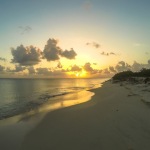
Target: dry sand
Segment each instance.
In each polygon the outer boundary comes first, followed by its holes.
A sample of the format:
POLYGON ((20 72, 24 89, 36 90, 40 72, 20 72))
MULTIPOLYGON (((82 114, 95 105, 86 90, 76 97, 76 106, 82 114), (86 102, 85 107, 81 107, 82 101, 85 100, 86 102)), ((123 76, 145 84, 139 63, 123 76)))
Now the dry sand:
POLYGON ((44 119, 25 137, 21 150, 150 150, 150 108, 147 104, 142 101, 140 96, 135 94, 130 95, 131 90, 125 87, 118 84, 114 84, 107 82, 100 88, 92 90, 95 94, 92 98, 92 100, 85 103, 70 107, 62 109, 48 113, 44 119))

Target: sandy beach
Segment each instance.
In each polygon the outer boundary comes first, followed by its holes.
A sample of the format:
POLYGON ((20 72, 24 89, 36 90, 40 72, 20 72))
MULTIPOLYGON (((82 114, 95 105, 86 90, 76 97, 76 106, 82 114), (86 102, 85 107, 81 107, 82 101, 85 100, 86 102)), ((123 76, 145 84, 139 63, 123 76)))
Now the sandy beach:
POLYGON ((20 150, 150 150, 150 119, 149 115, 150 111, 149 103, 143 102, 142 97, 137 94, 131 94, 131 88, 124 86, 120 86, 120 84, 113 84, 110 82, 105 82, 102 87, 92 90, 95 94, 90 101, 85 103, 54 111, 47 114, 44 118, 32 131, 28 133, 23 142, 20 150))

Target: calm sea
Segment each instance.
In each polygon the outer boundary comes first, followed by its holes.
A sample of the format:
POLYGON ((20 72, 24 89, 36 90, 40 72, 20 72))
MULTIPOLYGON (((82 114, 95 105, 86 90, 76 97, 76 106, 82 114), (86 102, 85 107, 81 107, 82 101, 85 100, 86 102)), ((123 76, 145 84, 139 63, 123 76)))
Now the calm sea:
MULTIPOLYGON (((64 100, 65 99, 60 97, 66 95, 66 99, 68 94, 73 94, 78 93, 80 92, 99 87, 101 83, 108 79, 0 79, 0 119, 8 118, 9 117, 30 111, 42 106, 44 104, 49 103, 50 106, 52 101, 53 105, 57 99, 57 101, 61 101, 62 98, 63 102, 64 100)), ((80 99, 81 95, 76 98, 77 99, 75 100, 80 99)))

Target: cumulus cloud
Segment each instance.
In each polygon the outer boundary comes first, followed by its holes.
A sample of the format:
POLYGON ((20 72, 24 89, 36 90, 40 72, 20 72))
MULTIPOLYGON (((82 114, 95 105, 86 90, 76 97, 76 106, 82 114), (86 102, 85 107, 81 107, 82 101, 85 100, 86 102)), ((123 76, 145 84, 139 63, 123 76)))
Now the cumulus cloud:
POLYGON ((118 63, 115 67, 115 68, 117 71, 118 72, 127 71, 125 70, 130 70, 136 72, 140 71, 143 67, 144 68, 149 69, 150 67, 150 60, 148 60, 147 64, 142 64, 135 61, 134 61, 132 65, 130 65, 127 63, 123 61, 118 62, 118 63))
POLYGON ((13 63, 18 63, 19 65, 26 66, 34 65, 39 63, 40 61, 41 56, 41 52, 40 49, 37 48, 33 46, 25 47, 22 45, 18 46, 16 49, 12 48, 11 51, 13 57, 12 62, 13 63))
POLYGON ((21 29, 21 34, 29 33, 32 29, 30 26, 19 26, 20 31, 21 29))
POLYGON ((45 57, 47 60, 48 61, 52 61, 59 60, 61 55, 61 57, 64 57, 68 59, 75 59, 76 54, 77 55, 75 51, 74 52, 73 47, 71 50, 67 50, 63 51, 60 47, 57 46, 58 42, 57 40, 53 39, 49 39, 47 42, 47 46, 46 44, 43 52, 44 59, 45 57))
POLYGON ((91 63, 87 62, 89 63, 85 63, 85 65, 83 67, 84 70, 89 73, 93 74, 100 73, 100 71, 96 69, 93 69, 91 65, 91 63))
POLYGON ((69 59, 75 59, 76 55, 77 55, 73 48, 70 49, 72 50, 66 50, 61 52, 60 54, 61 56, 66 58, 69 59))
POLYGON ((6 59, 1 57, 0 56, 0 61, 6 62, 6 59))
POLYGON ((96 48, 99 48, 100 46, 101 45, 95 42, 90 43, 88 42, 87 42, 86 45, 90 45, 96 48))
POLYGON ((47 61, 52 61, 59 60, 59 58, 60 60, 59 55, 61 52, 62 51, 60 47, 57 46, 58 41, 54 39, 49 39, 47 42, 47 46, 46 44, 43 52, 44 57, 45 59, 46 57, 47 61))
POLYGON ((74 65, 73 65, 70 70, 70 71, 77 72, 83 71, 82 70, 82 68, 78 67, 80 66, 74 65))

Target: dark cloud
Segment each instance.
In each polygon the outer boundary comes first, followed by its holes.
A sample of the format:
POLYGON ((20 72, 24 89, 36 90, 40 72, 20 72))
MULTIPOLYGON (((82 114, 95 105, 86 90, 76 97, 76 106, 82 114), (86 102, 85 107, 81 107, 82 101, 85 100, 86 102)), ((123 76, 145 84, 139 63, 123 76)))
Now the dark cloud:
POLYGON ((16 49, 12 48, 11 51, 13 57, 12 62, 13 63, 18 63, 19 65, 26 66, 34 65, 39 63, 40 61, 41 55, 41 51, 37 48, 32 46, 26 47, 25 47, 22 45, 18 46, 16 49))
POLYGON ((6 62, 6 59, 4 58, 0 57, 0 61, 2 61, 6 62))
POLYGON ((77 55, 75 51, 74 51, 72 47, 71 50, 66 50, 61 52, 60 54, 61 56, 66 58, 69 59, 75 59, 76 55, 77 55))
POLYGON ((90 43, 88 42, 87 42, 86 45, 90 45, 96 48, 99 48, 100 46, 101 45, 95 42, 90 43))
POLYGON ((70 70, 70 71, 77 72, 83 71, 82 70, 82 68, 78 67, 80 66, 74 65, 73 65, 70 70))
POLYGON ((60 55, 62 57, 64 57, 68 59, 75 59, 76 54, 77 55, 75 51, 74 52, 73 47, 71 50, 67 50, 63 51, 60 47, 57 46, 58 42, 57 40, 53 39, 49 39, 47 42, 47 46, 46 44, 43 52, 43 54, 44 58, 48 60, 46 61, 55 61, 60 59, 60 55))
POLYGON ((61 52, 62 51, 61 48, 57 46, 58 41, 54 39, 49 39, 47 42, 47 46, 46 44, 43 52, 43 54, 45 59, 47 59, 47 61, 52 61, 59 60, 59 58, 60 60, 59 55, 61 52))
POLYGON ((32 29, 30 26, 19 26, 20 31, 21 29, 21 34, 29 33, 32 29))
POLYGON ((0 65, 0 72, 3 72, 5 68, 4 66, 0 65))
POLYGON ((15 68, 14 72, 15 71, 16 72, 20 72, 25 70, 26 68, 27 67, 23 67, 19 65, 16 65, 15 68))
POLYGON ((26 68, 27 67, 23 67, 19 65, 15 65, 15 69, 7 68, 7 72, 15 72, 13 73, 17 72, 21 72, 25 70, 26 68))
POLYGON ((85 65, 83 67, 84 70, 89 73, 92 74, 100 73, 100 71, 96 69, 93 69, 91 65, 91 63, 87 62, 89 63, 85 63, 85 65))
POLYGON ((27 68, 30 75, 31 74, 35 74, 36 72, 33 66, 27 68))

